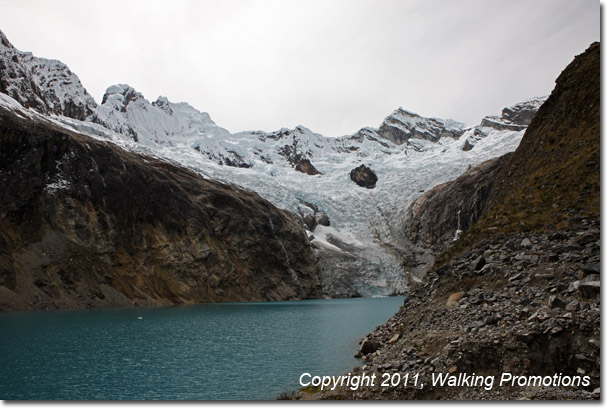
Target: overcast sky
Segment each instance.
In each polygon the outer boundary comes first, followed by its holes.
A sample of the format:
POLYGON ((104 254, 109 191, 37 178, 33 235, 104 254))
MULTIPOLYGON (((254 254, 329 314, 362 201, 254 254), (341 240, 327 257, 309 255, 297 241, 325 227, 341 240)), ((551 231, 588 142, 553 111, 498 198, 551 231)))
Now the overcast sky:
POLYGON ((217 124, 234 132, 252 129, 269 131, 301 124, 324 135, 335 136, 354 133, 363 126, 376 126, 398 106, 428 116, 451 118, 472 125, 488 114, 499 114, 503 107, 531 97, 549 94, 560 71, 592 42, 600 40, 600 5, 599 0, 260 0, 134 1, 0 0, 0 27, 17 49, 33 52, 36 56, 59 59, 68 65, 99 103, 107 86, 127 82, 151 101, 162 95, 175 102, 184 101, 209 114, 217 124))

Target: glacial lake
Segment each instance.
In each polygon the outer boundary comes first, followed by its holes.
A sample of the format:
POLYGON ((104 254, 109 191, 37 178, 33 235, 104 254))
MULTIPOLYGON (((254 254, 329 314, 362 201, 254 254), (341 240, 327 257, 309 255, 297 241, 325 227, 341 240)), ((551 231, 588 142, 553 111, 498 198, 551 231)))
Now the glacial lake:
POLYGON ((370 298, 276 302, 208 304, 157 308, 102 309, 34 312, 0 312, 0 400, 70 400, 74 399, 141 400, 274 400, 280 393, 299 389, 298 377, 305 372, 315 375, 339 375, 362 363, 353 357, 357 350, 359 340, 394 314, 403 303, 403 297, 370 298))

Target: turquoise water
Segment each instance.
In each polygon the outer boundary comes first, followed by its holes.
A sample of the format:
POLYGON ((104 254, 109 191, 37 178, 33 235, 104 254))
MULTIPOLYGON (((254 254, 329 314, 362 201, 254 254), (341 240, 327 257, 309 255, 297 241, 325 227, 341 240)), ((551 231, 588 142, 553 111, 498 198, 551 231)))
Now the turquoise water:
POLYGON ((297 389, 299 376, 304 372, 322 375, 342 374, 361 363, 353 357, 359 340, 394 314, 402 303, 403 297, 251 303, 208 304, 176 307, 27 312, 0 312, 0 400, 31 400, 67 399, 166 400, 275 399, 280 393, 297 389))

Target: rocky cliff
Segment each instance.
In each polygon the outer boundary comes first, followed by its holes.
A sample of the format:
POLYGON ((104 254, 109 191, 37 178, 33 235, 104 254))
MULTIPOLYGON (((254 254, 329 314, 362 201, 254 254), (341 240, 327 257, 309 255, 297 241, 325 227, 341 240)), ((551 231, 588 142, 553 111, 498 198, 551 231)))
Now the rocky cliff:
POLYGON ((115 145, 73 132, 31 112, 10 110, 2 106, 0 114, 0 309, 32 309, 103 306, 149 305, 204 302, 273 300, 305 298, 319 296, 319 282, 316 261, 306 236, 293 214, 279 209, 257 195, 234 186, 204 179, 199 175, 163 160, 125 151, 115 145))
POLYGON ((479 219, 485 208, 495 182, 494 177, 506 162, 510 154, 487 161, 469 170, 457 179, 434 187, 419 198, 409 207, 406 231, 408 239, 414 244, 432 250, 437 253, 445 251, 458 240, 461 234, 466 231, 479 219))
MULTIPOLYGON (((436 186, 414 201, 407 210, 405 234, 410 243, 438 254, 448 250, 482 215, 485 210, 498 174, 511 155, 506 154, 501 157, 488 160, 470 169, 455 180, 436 186)), ((487 116, 476 126, 464 131, 465 140, 461 149, 468 152, 492 132, 500 130, 517 132, 526 129, 537 111, 548 97, 529 99, 503 109, 501 116, 487 116)))

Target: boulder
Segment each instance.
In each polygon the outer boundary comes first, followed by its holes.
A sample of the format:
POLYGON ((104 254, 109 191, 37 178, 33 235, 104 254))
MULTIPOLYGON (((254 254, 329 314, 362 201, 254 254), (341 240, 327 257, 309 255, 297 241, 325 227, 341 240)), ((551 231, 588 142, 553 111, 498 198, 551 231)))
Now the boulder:
POLYGON ((320 211, 315 213, 315 220, 318 225, 326 226, 330 226, 330 221, 328 216, 324 211, 320 211))
POLYGON ((363 164, 358 167, 351 170, 350 175, 351 180, 360 186, 370 189, 375 188, 376 184, 378 180, 377 176, 374 171, 370 168, 363 164))
POLYGON ((600 281, 584 281, 584 280, 580 282, 578 289, 583 297, 589 299, 594 299, 600 295, 600 281))
POLYGON ((462 292, 457 292, 450 295, 446 303, 447 306, 453 306, 457 305, 457 302, 464 296, 465 292, 461 291, 462 292))
POLYGON ((479 271, 480 270, 486 265, 486 261, 484 257, 482 256, 480 256, 474 261, 473 266, 475 271, 479 271))
POLYGON ((463 145, 461 149, 463 150, 461 151, 470 151, 475 146, 468 140, 466 140, 463 145))
POLYGON ((566 305, 558 296, 554 295, 552 295, 549 300, 549 306, 552 308, 560 308, 562 309, 566 307, 566 305))
POLYGON ((376 340, 372 339, 365 339, 362 343, 358 352, 358 353, 354 356, 358 358, 363 356, 364 355, 368 354, 373 353, 379 349, 379 344, 376 340))

